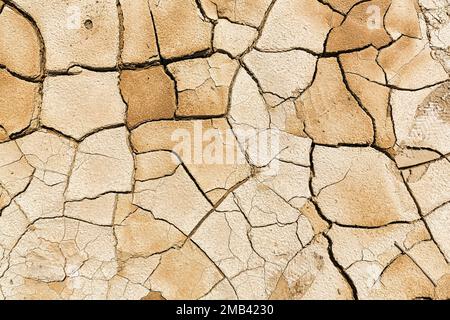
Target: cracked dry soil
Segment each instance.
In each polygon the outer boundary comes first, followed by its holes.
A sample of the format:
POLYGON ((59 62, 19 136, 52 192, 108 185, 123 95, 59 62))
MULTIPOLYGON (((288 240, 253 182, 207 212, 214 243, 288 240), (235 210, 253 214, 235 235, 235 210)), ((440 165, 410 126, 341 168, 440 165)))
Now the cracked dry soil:
MULTIPOLYGON (((79 1, 0 0, 0 299, 450 299, 450 0, 85 0, 79 1), (216 145, 241 156, 244 162, 190 162, 189 155, 175 152, 174 131, 196 136, 198 129, 216 134, 216 145), (241 132, 251 128, 257 136, 276 132, 280 151, 263 160, 256 156, 254 145, 241 132)), ((208 148, 209 141, 190 142, 189 149, 194 155, 208 148)))

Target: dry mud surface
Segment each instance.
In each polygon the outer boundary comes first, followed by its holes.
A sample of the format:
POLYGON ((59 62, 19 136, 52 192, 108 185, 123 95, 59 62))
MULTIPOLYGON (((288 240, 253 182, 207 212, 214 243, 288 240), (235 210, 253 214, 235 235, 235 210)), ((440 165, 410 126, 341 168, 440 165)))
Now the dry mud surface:
POLYGON ((35 0, 0 0, 0 299, 450 299, 450 0, 35 0))

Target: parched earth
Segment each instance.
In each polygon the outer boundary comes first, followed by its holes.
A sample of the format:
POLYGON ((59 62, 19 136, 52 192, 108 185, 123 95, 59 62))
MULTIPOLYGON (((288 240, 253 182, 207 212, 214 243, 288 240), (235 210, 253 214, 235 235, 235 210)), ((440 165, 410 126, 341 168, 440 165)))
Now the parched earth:
POLYGON ((0 299, 450 299, 450 0, 43 0, 0 0, 0 299))

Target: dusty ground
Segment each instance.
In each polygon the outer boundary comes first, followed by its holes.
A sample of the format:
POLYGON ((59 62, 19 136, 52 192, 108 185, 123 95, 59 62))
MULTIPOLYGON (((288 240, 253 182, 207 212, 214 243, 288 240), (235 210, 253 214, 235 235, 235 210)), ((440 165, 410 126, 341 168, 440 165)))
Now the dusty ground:
POLYGON ((0 0, 0 299, 450 299, 450 0, 58 0, 0 0))

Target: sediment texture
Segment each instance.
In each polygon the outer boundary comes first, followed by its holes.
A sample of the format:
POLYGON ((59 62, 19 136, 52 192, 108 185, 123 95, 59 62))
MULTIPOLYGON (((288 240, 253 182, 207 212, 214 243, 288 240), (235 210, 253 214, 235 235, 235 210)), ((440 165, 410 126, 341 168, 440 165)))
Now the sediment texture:
POLYGON ((0 0, 0 299, 450 299, 450 0, 86 0, 78 1, 0 0))

